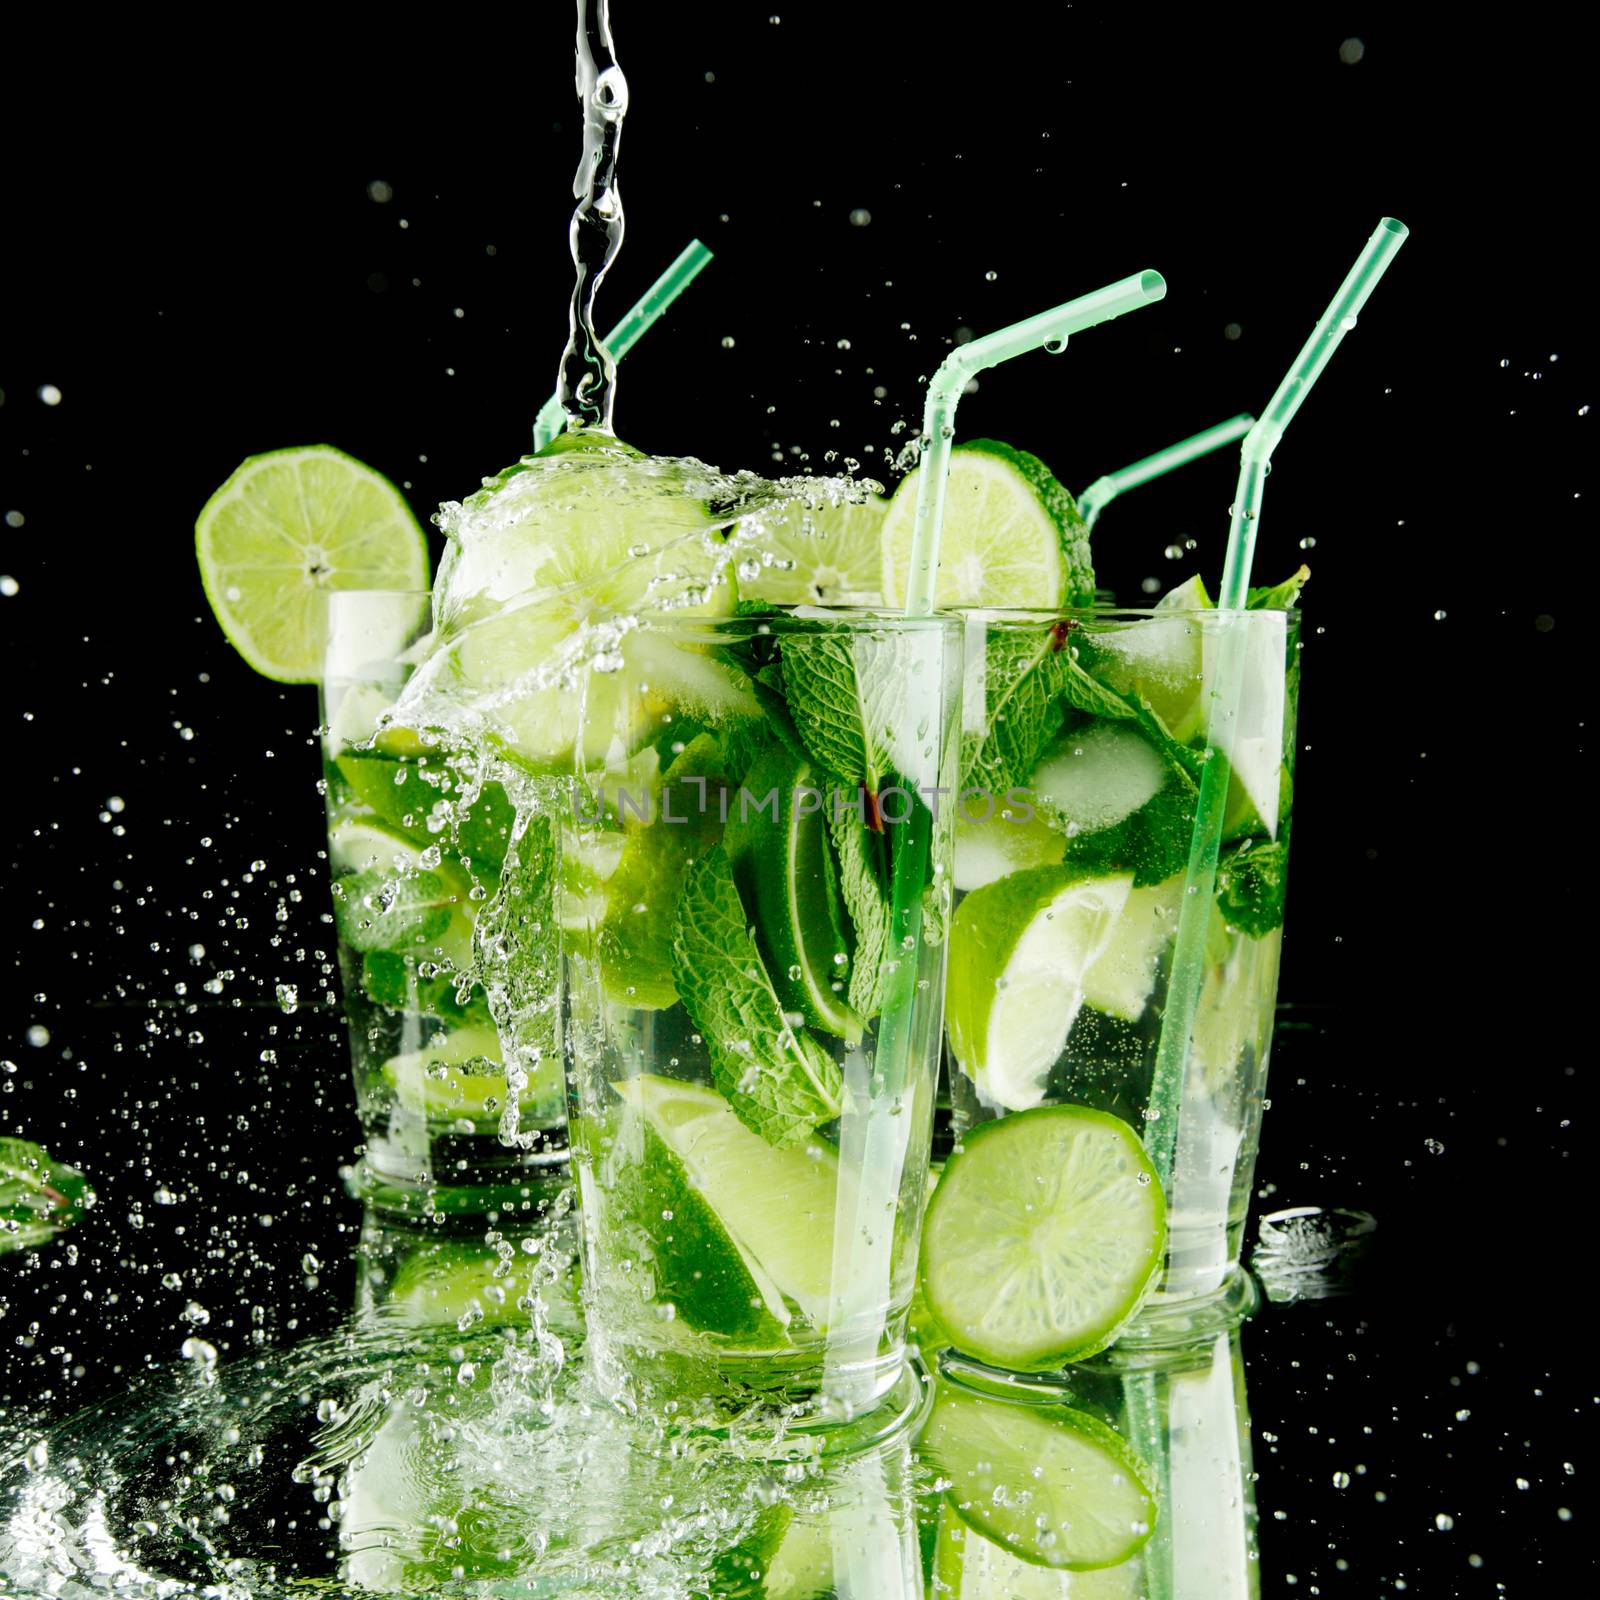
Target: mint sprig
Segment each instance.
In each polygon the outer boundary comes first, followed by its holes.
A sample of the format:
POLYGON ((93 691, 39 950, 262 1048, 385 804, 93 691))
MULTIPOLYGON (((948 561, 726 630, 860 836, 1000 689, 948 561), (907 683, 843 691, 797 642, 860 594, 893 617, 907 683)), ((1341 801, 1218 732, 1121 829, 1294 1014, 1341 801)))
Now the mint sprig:
POLYGON ((743 1123, 769 1143, 780 1148, 801 1144, 820 1126, 841 1114, 842 1076, 839 1067, 804 1029, 786 1018, 753 936, 725 850, 720 843, 690 867, 677 911, 674 941, 679 996, 709 1052, 714 1084, 743 1123))
POLYGON ((961 764, 963 789, 978 788, 997 796, 1026 781, 1062 723, 1062 700, 1071 663, 1055 627, 1024 631, 1007 628, 990 629, 984 646, 984 730, 964 737, 961 764))
POLYGON ((856 630, 820 631, 786 634, 782 648, 783 681, 787 694, 789 712, 807 752, 822 769, 851 785, 863 785, 876 796, 893 764, 893 744, 906 700, 905 665, 892 635, 879 639, 856 630))
POLYGON ((877 1014, 882 1004, 885 953, 888 948, 891 910, 882 835, 871 833, 862 816, 847 806, 833 804, 830 790, 829 832, 838 865, 839 887, 854 935, 847 999, 852 1010, 867 1021, 877 1014))
POLYGON ((78 1221, 95 1202, 95 1193, 81 1172, 52 1158, 41 1146, 17 1137, 0 1138, 0 1254, 43 1244, 78 1221))
POLYGON ((1253 939, 1260 939, 1284 922, 1288 842, 1286 829, 1278 841, 1248 840, 1219 859, 1217 877, 1217 904, 1229 924, 1253 939))

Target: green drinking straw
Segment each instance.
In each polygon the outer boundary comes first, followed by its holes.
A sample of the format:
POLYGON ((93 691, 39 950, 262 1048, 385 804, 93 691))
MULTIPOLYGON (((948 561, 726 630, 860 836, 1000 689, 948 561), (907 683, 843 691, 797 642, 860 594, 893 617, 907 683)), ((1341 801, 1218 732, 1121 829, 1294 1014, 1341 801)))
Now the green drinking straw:
MULTIPOLYGON (((620 360, 709 262, 713 253, 699 239, 691 241, 652 286, 609 333, 604 342, 615 360, 620 360)), ((566 417, 557 395, 552 395, 538 412, 533 435, 535 453, 546 445, 566 426, 566 417)))
POLYGON ((1204 952, 1229 787, 1230 764, 1220 745, 1238 714, 1244 677, 1243 632, 1237 621, 1245 609, 1265 480, 1276 445, 1345 334, 1355 327, 1359 313, 1409 231, 1395 218, 1382 219, 1259 420, 1244 438, 1218 606, 1221 625, 1205 755, 1144 1139, 1161 1181, 1169 1195, 1186 1086, 1189 1046, 1204 977, 1204 952))
MULTIPOLYGON (((891 1270, 889 1254, 913 1108, 900 1105, 914 1051, 936 1048, 936 1041, 912 1035, 915 997, 915 961, 902 958, 893 971, 883 1000, 875 1057, 870 1066, 854 1051, 846 1066, 846 1093, 851 1106, 841 1128, 841 1170, 861 1173, 854 1197, 842 1197, 837 1216, 823 1387, 823 1406, 842 1419, 856 1415, 870 1399, 870 1369, 884 1330, 871 1319, 888 1298, 891 1270)), ((957 348, 942 362, 930 385, 926 404, 906 617, 913 619, 932 614, 955 413, 961 395, 974 374, 1043 346, 1059 352, 1071 335, 1164 298, 1167 286, 1159 273, 1147 270, 957 348)), ((906 847, 896 852, 891 887, 890 950, 915 951, 921 935, 924 862, 931 840, 931 815, 918 805, 902 825, 912 830, 906 847)), ((937 742, 943 734, 932 715, 923 718, 908 704, 907 723, 928 726, 937 742)), ((927 670, 907 674, 913 693, 932 690, 927 670)))
POLYGON ((1078 496, 1078 508, 1091 529, 1106 505, 1123 492, 1171 472, 1244 436, 1255 421, 1250 414, 1241 414, 1227 421, 1202 431, 1116 471, 1098 478, 1078 496))
POLYGON ((955 412, 961 395, 976 373, 1045 345, 1060 351, 1069 336, 1165 297, 1166 283, 1158 272, 1146 270, 1048 311, 958 347, 943 362, 931 382, 925 409, 919 481, 906 612, 912 616, 928 615, 933 607, 955 412))

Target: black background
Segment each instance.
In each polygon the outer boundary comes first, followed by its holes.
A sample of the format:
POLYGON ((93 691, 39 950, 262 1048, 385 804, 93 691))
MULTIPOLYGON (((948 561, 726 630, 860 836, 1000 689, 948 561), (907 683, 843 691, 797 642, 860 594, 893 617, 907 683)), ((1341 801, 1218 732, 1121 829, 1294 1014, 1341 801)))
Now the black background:
MULTIPOLYGON (((1257 559, 1262 582, 1311 564, 1282 1038, 1260 1172, 1272 1204, 1357 1204, 1378 1214, 1381 1250, 1363 1298, 1272 1312, 1248 1332, 1266 1593, 1531 1594, 1582 1561, 1580 1427, 1594 1415, 1579 1309, 1592 1208, 1582 1187, 1592 979, 1581 885, 1593 876, 1587 763, 1594 427, 1584 39, 1535 6, 1484 23, 1442 8, 1325 5, 1170 16, 1099 5, 970 8, 941 22, 901 5, 729 4, 674 8, 617 0, 613 24, 633 95, 621 166, 628 241, 600 299, 608 326, 692 236, 715 249, 713 265, 624 365, 616 423, 641 448, 764 470, 855 458, 874 476, 917 425, 922 385, 962 326, 980 333, 1147 266, 1168 278, 1164 303, 984 378, 959 424, 1039 452, 1070 486, 1266 399, 1381 214, 1404 218, 1413 235, 1276 455, 1257 559)), ((195 1300, 223 1353, 332 1325, 349 1301, 354 1209, 334 1188, 356 1136, 331 978, 314 754, 315 694, 255 678, 210 621, 191 556, 194 514, 244 455, 292 444, 334 442, 402 483, 421 516, 516 457, 556 371, 571 275, 564 239, 578 145, 567 6, 547 0, 515 18, 462 6, 423 22, 312 12, 182 23, 144 16, 6 39, 0 341, 0 567, 19 587, 0 602, 6 768, 2 1133, 22 1132, 90 1171, 103 1201, 73 1242, 0 1265, 5 1402, 63 1412, 176 1355, 195 1300)), ((1116 504, 1095 534, 1101 577, 1125 599, 1220 565, 1235 461, 1229 451, 1116 504)))

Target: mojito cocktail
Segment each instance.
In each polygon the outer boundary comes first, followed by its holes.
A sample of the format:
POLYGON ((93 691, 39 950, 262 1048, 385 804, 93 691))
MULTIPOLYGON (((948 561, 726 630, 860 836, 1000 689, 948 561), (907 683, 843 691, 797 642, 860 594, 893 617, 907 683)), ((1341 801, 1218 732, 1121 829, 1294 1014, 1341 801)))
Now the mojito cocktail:
POLYGON ((1218 613, 1191 582, 1150 612, 973 613, 968 626, 963 792, 958 812, 947 1012, 950 1081, 958 1146, 930 1211, 924 1250, 924 1289, 943 1336, 965 1355, 1007 1370, 1050 1367, 1103 1349, 1143 1307, 1149 1324, 1189 1331, 1189 1315, 1234 1287, 1259 1132, 1278 974, 1291 800, 1299 641, 1291 590, 1265 592, 1248 613, 1218 613), (1207 933, 1200 1001, 1173 1083, 1157 1067, 1206 748, 1230 766, 1227 809, 1207 933), (1245 694, 1227 727, 1214 726, 1213 688, 1225 629, 1243 642, 1245 694), (1163 1119, 1177 1123, 1169 1174, 1160 1173, 1146 1152, 1163 1119))
POLYGON ((613 749, 634 752, 619 763, 586 761, 563 824, 564 1003, 591 1343, 660 1392, 759 1391, 801 1396, 817 1386, 829 1342, 853 1344, 856 1389, 873 1401, 896 1377, 915 1272, 936 1083, 949 832, 937 789, 950 783, 960 632, 955 622, 818 610, 659 625, 640 632, 600 704, 627 708, 613 749), (892 1157, 868 1171, 846 1128, 878 1098, 894 1135, 892 1157), (849 1265, 852 1250, 881 1262, 879 1280, 849 1265))
POLYGON ((520 879, 502 896, 506 860, 519 836, 515 808, 503 785, 471 761, 394 723, 393 711, 430 622, 427 593, 350 591, 330 596, 324 700, 324 770, 334 917, 359 1106, 366 1143, 362 1188, 374 1203, 409 1210, 523 1210, 534 1201, 534 1180, 565 1157, 565 1111, 552 1003, 545 1008, 545 1047, 522 1050, 512 1081, 474 945, 512 909, 533 927, 520 946, 528 979, 554 989, 553 886, 546 881, 531 893, 520 879))

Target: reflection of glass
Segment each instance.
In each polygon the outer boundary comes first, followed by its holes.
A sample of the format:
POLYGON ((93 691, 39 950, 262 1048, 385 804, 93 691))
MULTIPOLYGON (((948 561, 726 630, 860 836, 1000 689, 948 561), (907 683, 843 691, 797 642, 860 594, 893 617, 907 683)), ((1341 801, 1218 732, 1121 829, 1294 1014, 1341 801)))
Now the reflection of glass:
POLYGON ((981 1367, 951 1363, 957 1382, 946 1379, 918 1447, 921 1461, 951 1480, 939 1507, 940 1535, 932 1574, 956 1600, 1111 1600, 1249 1600, 1260 1593, 1249 1423, 1237 1330, 1190 1346, 1065 1371, 1061 1383, 1032 1389, 1019 1380, 997 1384, 981 1367))
MULTIPOLYGON (((343 591, 330 595, 324 700, 324 763, 336 931, 361 1122, 367 1139, 362 1184, 366 1197, 397 1211, 477 1212, 529 1202, 539 1178, 564 1166, 565 1121, 554 1029, 516 1095, 509 1093, 500 1037, 482 987, 471 975, 482 915, 496 900, 512 835, 513 809, 501 785, 473 774, 403 730, 378 728, 412 671, 413 648, 430 625, 427 592, 343 591)), ((552 971, 521 974, 553 993, 552 971)))
POLYGON ((658 620, 628 636, 629 649, 586 668, 577 778, 562 820, 563 1011, 584 1244, 584 1291, 591 1338, 659 1403, 697 1405, 701 1396, 806 1400, 818 1389, 826 1353, 853 1391, 858 1415, 900 1380, 928 1161, 937 1064, 949 832, 937 799, 952 751, 960 632, 949 620, 821 610, 804 617, 658 620))

